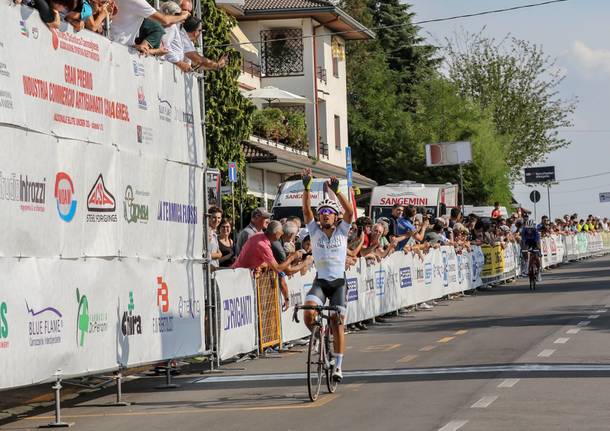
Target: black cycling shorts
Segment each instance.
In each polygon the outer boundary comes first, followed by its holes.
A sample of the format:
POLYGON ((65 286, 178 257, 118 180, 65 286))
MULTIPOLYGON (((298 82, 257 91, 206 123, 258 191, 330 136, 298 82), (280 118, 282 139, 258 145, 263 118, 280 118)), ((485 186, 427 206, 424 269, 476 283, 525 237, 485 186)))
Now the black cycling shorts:
POLYGON ((305 299, 306 302, 311 301, 321 306, 325 305, 327 299, 331 300, 329 305, 338 307, 340 315, 347 316, 346 296, 347 292, 345 279, 343 278, 331 281, 320 279, 316 277, 313 282, 312 288, 309 291, 305 299))

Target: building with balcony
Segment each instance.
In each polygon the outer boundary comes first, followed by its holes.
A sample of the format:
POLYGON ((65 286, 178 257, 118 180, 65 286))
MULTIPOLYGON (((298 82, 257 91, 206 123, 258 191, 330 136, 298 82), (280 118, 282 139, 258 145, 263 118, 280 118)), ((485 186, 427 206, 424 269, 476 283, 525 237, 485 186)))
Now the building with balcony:
MULTIPOLYGON (((239 39, 243 60, 242 73, 239 82, 244 92, 270 86, 293 93, 306 99, 307 103, 270 103, 262 101, 254 101, 260 109, 269 105, 287 111, 300 112, 304 115, 306 127, 306 141, 297 148, 277 139, 266 140, 253 137, 243 144, 248 163, 248 189, 265 204, 274 198, 278 184, 306 167, 312 167, 316 176, 344 176, 346 160, 345 149, 348 145, 347 98, 345 44, 355 40, 366 40, 374 37, 373 33, 342 10, 335 3, 325 0, 245 0, 242 5, 227 10, 237 18, 240 35, 235 35, 239 39)), ((354 177, 355 188, 368 189, 376 185, 374 181, 356 173, 354 177)))

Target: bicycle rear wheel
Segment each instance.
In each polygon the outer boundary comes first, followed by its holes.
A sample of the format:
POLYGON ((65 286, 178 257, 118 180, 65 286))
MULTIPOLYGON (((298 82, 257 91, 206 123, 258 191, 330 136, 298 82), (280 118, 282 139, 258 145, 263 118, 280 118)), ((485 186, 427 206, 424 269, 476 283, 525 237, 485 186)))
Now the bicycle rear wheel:
POLYGON ((309 397, 312 402, 317 400, 320 390, 322 379, 323 364, 322 362, 324 347, 323 336, 320 330, 320 326, 314 326, 309 343, 308 353, 307 374, 307 380, 309 397))
POLYGON ((334 356, 334 350, 332 341, 329 335, 325 336, 326 343, 326 347, 325 351, 326 355, 325 357, 325 361, 328 365, 325 370, 326 378, 326 383, 329 393, 335 393, 338 383, 338 382, 334 380, 332 375, 335 367, 331 365, 330 362, 334 356))

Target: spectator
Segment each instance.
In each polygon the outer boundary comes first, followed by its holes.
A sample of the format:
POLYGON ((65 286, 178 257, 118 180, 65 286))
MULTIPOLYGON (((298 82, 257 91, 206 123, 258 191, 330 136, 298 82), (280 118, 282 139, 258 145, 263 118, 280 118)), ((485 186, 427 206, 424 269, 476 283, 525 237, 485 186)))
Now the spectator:
POLYGON ((104 29, 104 23, 112 14, 114 8, 114 4, 112 1, 102 0, 91 0, 90 5, 92 10, 92 14, 88 18, 84 19, 85 27, 89 30, 98 33, 102 33, 104 29))
POLYGON ((76 7, 71 11, 65 14, 64 20, 73 26, 75 32, 79 32, 85 28, 85 21, 92 17, 93 12, 91 6, 87 0, 76 0, 76 7))
POLYGON ((218 236, 217 233, 218 227, 222 219, 222 210, 217 207, 211 207, 208 211, 208 246, 209 256, 211 260, 210 263, 214 269, 219 267, 219 259, 223 256, 219 248, 218 236))
MULTIPOLYGON (((228 64, 229 56, 228 54, 223 55, 218 61, 214 61, 203 56, 198 53, 194 44, 202 30, 202 22, 199 18, 189 17, 184 23, 180 31, 180 36, 182 44, 182 48, 185 63, 189 63, 190 69, 185 71, 195 70, 220 70, 228 64)), ((182 1, 183 8, 185 3, 190 4, 190 1, 182 1)))
POLYGON ((497 219, 501 217, 501 214, 500 203, 496 201, 495 203, 494 201, 494 209, 492 210, 491 217, 493 219, 497 219))
MULTIPOLYGON (((264 267, 270 268, 279 274, 283 271, 283 267, 279 265, 274 256, 271 244, 280 239, 283 233, 282 226, 279 221, 274 220, 269 223, 263 232, 256 233, 249 238, 245 243, 239 255, 232 268, 246 268, 254 270, 264 267)), ((284 299, 284 310, 289 306, 289 296, 285 286, 281 286, 284 299)), ((287 266, 297 257, 297 252, 291 256, 287 258, 283 265, 287 266)))
POLYGON ((49 28, 59 28, 61 24, 61 18, 60 13, 67 14, 73 11, 77 6, 77 0, 34 0, 29 4, 38 11, 41 19, 49 28))
POLYGON ((445 236, 443 232, 445 227, 444 221, 441 219, 437 219, 434 224, 432 228, 426 232, 425 236, 425 240, 432 246, 438 246, 443 245, 449 242, 445 236))
POLYGON ((219 263, 221 268, 229 268, 234 263, 235 259, 235 251, 234 242, 231 237, 232 229, 232 225, 230 219, 224 218, 221 222, 219 226, 219 235, 218 239, 219 249, 222 254, 221 258, 219 259, 219 263))
POLYGON ((301 241, 301 248, 304 252, 303 257, 311 256, 312 254, 311 236, 307 235, 301 241))
POLYGON ((170 16, 157 11, 145 0, 115 0, 118 10, 112 21, 110 35, 110 39, 118 43, 129 46, 134 46, 141 26, 145 18, 150 18, 164 26, 170 26, 170 25, 183 22, 190 14, 186 10, 177 15, 170 16))
POLYGON ((461 223, 463 218, 461 212, 460 208, 456 207, 453 208, 452 207, 450 213, 449 228, 453 229, 454 225, 458 223, 461 223))
POLYGON ((140 27, 138 35, 135 41, 135 48, 142 53, 146 55, 150 55, 154 56, 167 54, 168 50, 160 45, 165 32, 163 26, 153 19, 145 18, 140 27))
POLYGON ((239 234, 236 241, 236 255, 239 256, 241 249, 249 238, 265 229, 269 223, 269 221, 271 214, 267 212, 264 208, 258 207, 252 211, 250 222, 250 224, 243 229, 239 234))
POLYGON ((392 208, 392 212, 390 220, 388 237, 391 242, 395 238, 397 241, 397 248, 403 249, 412 233, 414 231, 414 227, 412 223, 412 218, 416 213, 415 207, 409 206, 408 209, 408 215, 409 219, 403 218, 405 211, 404 206, 396 203, 392 208))

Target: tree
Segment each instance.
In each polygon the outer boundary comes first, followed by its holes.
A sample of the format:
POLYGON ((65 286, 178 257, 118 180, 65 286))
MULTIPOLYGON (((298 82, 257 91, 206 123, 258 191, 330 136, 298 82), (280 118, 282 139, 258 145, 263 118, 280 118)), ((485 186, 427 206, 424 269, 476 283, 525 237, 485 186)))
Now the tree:
POLYGON ((509 37, 499 41, 485 37, 480 34, 466 34, 447 41, 446 53, 450 79, 457 85, 462 95, 469 97, 478 102, 482 108, 491 113, 497 131, 507 137, 509 144, 506 153, 506 159, 513 177, 520 176, 522 167, 544 160, 545 156, 550 152, 569 145, 569 141, 560 137, 556 129, 571 126, 570 114, 574 112, 576 99, 565 100, 559 97, 557 89, 563 79, 562 73, 553 60, 544 54, 541 47, 522 40, 509 37))
MULTIPOLYGON (((235 24, 235 20, 220 9, 216 7, 214 0, 202 0, 202 8, 204 55, 212 59, 219 59, 224 53, 229 52, 230 58, 228 65, 219 71, 207 71, 205 75, 205 83, 206 109, 205 113, 208 159, 208 166, 220 169, 223 174, 223 184, 227 184, 228 161, 236 161, 239 175, 245 178, 246 164, 241 142, 249 137, 252 127, 252 116, 255 108, 239 91, 238 80, 241 70, 241 56, 237 50, 225 46, 230 43, 230 33, 235 24)), ((246 208, 257 207, 255 200, 252 196, 247 195, 247 186, 235 190, 237 202, 243 201, 246 208)), ((224 195, 224 208, 230 206, 230 196, 224 195)))

